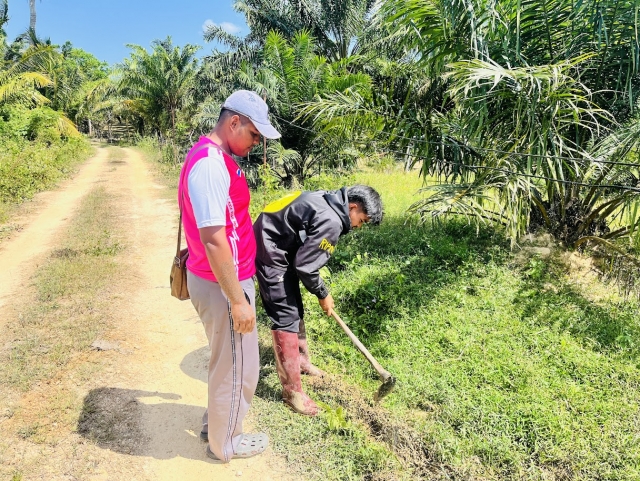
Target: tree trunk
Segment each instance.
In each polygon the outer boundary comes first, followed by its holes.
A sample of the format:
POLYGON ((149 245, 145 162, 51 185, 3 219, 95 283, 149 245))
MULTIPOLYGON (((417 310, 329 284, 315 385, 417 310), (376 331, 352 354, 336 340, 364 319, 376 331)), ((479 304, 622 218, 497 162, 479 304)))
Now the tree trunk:
POLYGON ((30 28, 35 34, 36 24, 36 0, 29 0, 30 12, 30 28))
POLYGON ((176 141, 175 120, 175 109, 171 109, 172 132, 172 137, 174 160, 174 166, 176 166, 178 161, 178 155, 176 141))

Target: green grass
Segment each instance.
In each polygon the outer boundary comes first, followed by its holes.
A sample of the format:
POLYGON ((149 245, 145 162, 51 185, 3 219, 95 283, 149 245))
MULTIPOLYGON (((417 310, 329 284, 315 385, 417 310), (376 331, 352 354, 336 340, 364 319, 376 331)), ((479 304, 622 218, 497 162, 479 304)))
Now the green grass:
POLYGON ((261 361, 261 376, 252 406, 259 429, 268 432, 271 445, 275 451, 286 457, 288 463, 305 479, 336 479, 353 480, 362 479, 363 474, 377 473, 378 479, 395 479, 410 480, 408 473, 403 473, 402 464, 394 452, 386 444, 371 437, 369 427, 363 422, 340 411, 340 407, 330 395, 326 395, 322 398, 327 404, 318 417, 314 418, 305 417, 294 413, 280 401, 280 383, 277 376, 271 345, 271 334, 263 316, 259 326, 261 361))
MULTIPOLYGON (((180 162, 176 164, 172 161, 167 161, 167 148, 161 148, 158 143, 154 138, 144 137, 135 144, 135 148, 154 166, 154 173, 159 180, 175 191, 177 188, 180 172, 184 158, 180 162)), ((171 156, 173 154, 171 148, 171 156)))
POLYGON ((92 150, 88 142, 83 139, 75 139, 57 142, 50 144, 43 142, 6 139, 0 142, 0 223, 7 221, 11 214, 15 205, 32 198, 34 194, 50 187, 73 172, 75 167, 89 156, 92 150))
MULTIPOLYGON (((338 312, 378 360, 399 379, 397 388, 379 408, 352 402, 354 397, 369 398, 380 384, 377 376, 333 321, 322 315, 313 296, 305 295, 308 330, 318 366, 340 377, 352 389, 339 392, 322 384, 308 389, 314 399, 328 400, 333 409, 346 406, 345 417, 364 433, 363 438, 329 438, 326 418, 311 420, 286 414, 259 416, 259 420, 275 439, 274 448, 290 456, 299 451, 299 463, 313 463, 312 479, 371 479, 381 466, 357 460, 370 441, 382 452, 395 452, 400 460, 384 467, 399 476, 434 478, 622 480, 640 479, 640 364, 639 353, 640 323, 637 304, 594 300, 569 281, 567 270, 559 257, 548 260, 532 258, 524 268, 516 266, 501 233, 476 229, 458 220, 422 225, 402 215, 420 184, 413 174, 356 174, 356 180, 380 189, 387 216, 382 226, 354 232, 342 239, 329 265, 331 287, 338 312), (325 456, 305 456, 313 442, 313 437, 325 456), (334 464, 335 455, 348 460, 349 469, 342 472, 334 464), (399 445, 394 445, 393 432, 413 433, 399 445)), ((278 385, 268 368, 264 381, 272 387, 258 395, 277 400, 278 385)))

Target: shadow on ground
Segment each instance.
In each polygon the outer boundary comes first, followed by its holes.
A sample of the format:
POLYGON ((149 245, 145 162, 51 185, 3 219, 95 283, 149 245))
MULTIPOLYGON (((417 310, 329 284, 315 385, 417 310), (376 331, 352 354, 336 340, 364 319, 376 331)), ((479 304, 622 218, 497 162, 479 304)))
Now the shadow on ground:
MULTIPOLYGON (((276 373, 274 356, 271 343, 270 330, 261 325, 260 330, 259 348, 260 356, 260 375, 258 384, 255 395, 263 399, 280 402, 281 388, 279 384, 270 383, 272 376, 269 375, 276 373)), ((189 353, 185 356, 180 364, 180 368, 185 374, 206 384, 207 382, 207 373, 209 357, 209 350, 208 346, 204 346, 189 353)))
POLYGON ((640 333, 640 324, 637 312, 623 304, 617 305, 610 303, 597 304, 569 285, 550 275, 541 282, 527 281, 513 302, 521 308, 523 319, 528 319, 537 325, 553 329, 560 332, 568 332, 575 338, 599 351, 621 354, 626 357, 637 358, 640 352, 640 347, 637 343, 640 333), (544 284, 554 286, 548 289, 544 284))
POLYGON ((198 437, 204 407, 174 403, 181 397, 177 394, 104 387, 91 390, 84 399, 82 411, 77 426, 78 434, 102 448, 123 454, 138 456, 148 456, 158 459, 170 459, 176 457, 204 460, 204 444, 198 437), (142 423, 143 419, 158 419, 152 438, 143 428, 142 423))
POLYGON ((180 364, 180 367, 183 372, 190 377, 201 381, 207 384, 207 376, 208 364, 210 356, 210 352, 209 347, 206 345, 189 353, 185 356, 180 364))

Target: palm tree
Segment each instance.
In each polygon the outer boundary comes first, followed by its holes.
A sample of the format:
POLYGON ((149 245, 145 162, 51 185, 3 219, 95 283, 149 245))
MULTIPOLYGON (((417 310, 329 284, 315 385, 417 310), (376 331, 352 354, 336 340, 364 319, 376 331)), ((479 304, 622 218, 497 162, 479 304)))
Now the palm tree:
POLYGON ((36 26, 36 0, 29 0, 30 12, 30 27, 29 25, 30 30, 31 30, 35 32, 36 26))
MULTIPOLYGON (((363 46, 362 41, 365 33, 373 28, 371 21, 375 0, 345 0, 332 2, 317 0, 304 1, 278 0, 236 0, 234 4, 235 10, 244 14, 250 30, 249 41, 260 46, 270 31, 277 31, 286 39, 292 39, 296 33, 304 30, 310 33, 316 41, 318 53, 331 61, 342 59, 361 51, 363 46)), ((225 40, 218 29, 211 29, 209 35, 220 40, 225 40)))
MULTIPOLYGON (((210 26, 204 36, 206 41, 217 41, 228 47, 226 51, 214 51, 205 64, 212 77, 227 78, 227 83, 234 83, 233 73, 239 69, 242 63, 246 62, 255 67, 259 65, 261 52, 270 31, 278 32, 285 40, 292 40, 297 33, 305 31, 314 39, 316 53, 331 62, 358 56, 370 59, 379 57, 379 50, 372 48, 380 41, 385 26, 372 21, 375 4, 375 0, 346 0, 338 2, 329 2, 321 0, 294 1, 288 0, 235 0, 234 9, 244 15, 251 32, 246 36, 240 37, 229 33, 220 26, 214 25, 210 26)), ((367 62, 363 59, 360 65, 352 63, 350 69, 360 68, 367 62)))
POLYGON ((420 162, 425 179, 435 176, 438 184, 429 190, 435 194, 414 205, 414 211, 435 216, 450 214, 467 215, 479 222, 503 223, 512 242, 535 225, 545 225, 559 240, 574 246, 588 242, 606 242, 638 231, 638 194, 633 176, 620 176, 621 171, 633 169, 637 178, 637 158, 625 159, 629 150, 611 148, 610 134, 633 113, 640 90, 637 3, 632 0, 597 1, 538 0, 389 0, 377 14, 377 22, 388 25, 389 40, 405 48, 405 62, 417 65, 427 76, 419 76, 405 98, 373 103, 352 95, 330 98, 307 107, 307 112, 322 122, 345 117, 374 133, 388 140, 383 147, 420 162), (395 128, 389 122, 389 110, 394 113, 395 128))
POLYGON ((69 137, 79 136, 76 127, 63 112, 54 110, 47 107, 52 101, 43 94, 54 83, 46 73, 47 68, 56 56, 54 49, 49 46, 33 46, 24 51, 16 60, 12 59, 3 61, 0 70, 0 106, 19 106, 25 108, 40 107, 42 116, 52 122, 52 126, 62 135, 69 137))
POLYGON ((50 102, 39 90, 52 84, 51 80, 44 72, 44 67, 53 53, 50 47, 33 47, 24 52, 17 61, 4 61, 0 73, 0 104, 17 104, 27 106, 42 105, 50 102))
POLYGON ((238 80, 242 86, 265 94, 282 134, 281 142, 282 148, 274 147, 270 150, 273 158, 280 160, 278 174, 286 185, 291 185, 294 179, 300 182, 318 172, 321 158, 326 165, 338 166, 345 157, 346 139, 329 129, 323 132, 313 129, 313 124, 301 118, 304 105, 329 92, 357 92, 370 96, 371 82, 367 75, 350 73, 347 67, 348 61, 331 64, 322 56, 318 55, 315 40, 307 31, 300 31, 288 40, 280 33, 271 30, 265 41, 260 68, 255 70, 245 61, 238 73, 238 80), (293 156, 292 150, 298 153, 293 156))
MULTIPOLYGON (((638 90, 636 58, 640 50, 633 31, 637 26, 634 2, 583 2, 578 6, 568 0, 545 2, 541 13, 538 2, 500 2, 499 8, 493 9, 481 2, 474 2, 471 10, 465 2, 442 3, 436 11, 447 20, 439 19, 430 12, 408 12, 409 1, 395 2, 395 20, 407 29, 409 20, 421 37, 430 39, 420 47, 409 33, 408 45, 419 48, 421 63, 440 73, 448 85, 447 96, 454 103, 439 133, 475 151, 478 155, 465 158, 484 169, 461 169, 460 183, 437 187, 438 193, 415 207, 437 214, 448 212, 470 213, 478 219, 496 219, 505 224, 512 241, 534 224, 542 224, 567 245, 580 245, 585 239, 606 241, 635 230, 639 218, 626 215, 637 208, 638 193, 624 188, 624 184, 613 190, 603 187, 614 182, 615 172, 629 167, 616 165, 620 152, 596 159, 594 146, 631 113, 638 90), (443 31, 451 24, 464 36, 451 41, 446 35, 434 35, 440 27, 443 31), (628 223, 624 229, 612 228, 613 217, 628 223), (573 35, 565 35, 568 27, 573 35)), ((422 168, 425 175, 444 165, 460 164, 461 160, 437 154, 426 142, 418 153, 428 158, 422 168)))
POLYGON ((144 119, 145 123, 157 132, 163 134, 170 130, 176 158, 177 160, 176 129, 179 115, 183 109, 189 106, 193 97, 196 77, 198 70, 198 61, 195 55, 199 47, 192 45, 187 45, 182 48, 173 45, 171 38, 167 36, 165 40, 152 42, 151 53, 139 45, 128 45, 132 50, 130 57, 116 69, 119 76, 119 89, 124 98, 128 99, 127 104, 130 110, 137 113, 144 119))

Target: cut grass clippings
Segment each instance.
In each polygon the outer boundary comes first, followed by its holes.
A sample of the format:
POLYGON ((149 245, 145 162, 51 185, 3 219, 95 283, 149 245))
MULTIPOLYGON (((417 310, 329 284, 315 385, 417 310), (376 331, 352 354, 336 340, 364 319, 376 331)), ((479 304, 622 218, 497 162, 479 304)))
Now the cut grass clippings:
POLYGON ((75 376, 88 378, 94 374, 90 365, 75 366, 74 361, 80 361, 91 348, 91 343, 110 328, 110 313, 115 289, 123 288, 114 281, 123 277, 128 268, 118 256, 124 247, 121 241, 123 232, 115 199, 102 188, 98 188, 85 197, 61 245, 35 273, 32 288, 23 293, 26 298, 4 330, 2 343, 5 347, 0 354, 0 382, 6 398, 14 398, 22 392, 23 400, 18 407, 10 407, 13 425, 19 437, 36 442, 48 442, 55 438, 55 432, 64 426, 73 431, 78 418, 81 402, 76 393, 67 391, 66 378, 71 368, 75 376), (52 384, 45 399, 39 398, 38 386, 42 383, 52 384), (38 402, 29 402, 32 397, 38 402))

